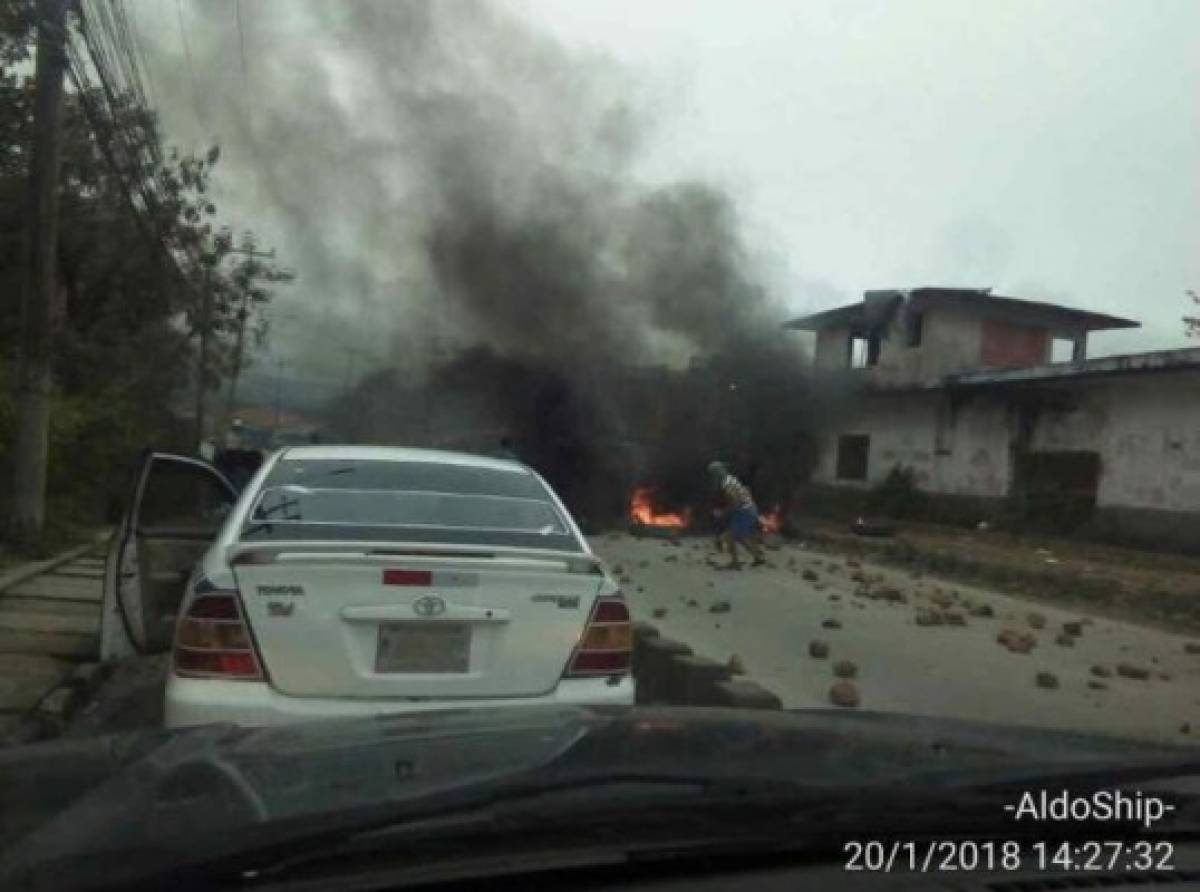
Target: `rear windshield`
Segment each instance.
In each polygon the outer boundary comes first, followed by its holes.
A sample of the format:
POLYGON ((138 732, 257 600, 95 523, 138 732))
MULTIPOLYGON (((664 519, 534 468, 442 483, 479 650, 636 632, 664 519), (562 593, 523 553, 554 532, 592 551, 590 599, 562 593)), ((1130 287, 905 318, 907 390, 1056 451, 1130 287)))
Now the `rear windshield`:
POLYGON ((266 479, 240 535, 243 541, 368 540, 534 547, 577 551, 582 549, 543 484, 528 472, 424 462, 311 460, 287 459, 278 462, 266 479))

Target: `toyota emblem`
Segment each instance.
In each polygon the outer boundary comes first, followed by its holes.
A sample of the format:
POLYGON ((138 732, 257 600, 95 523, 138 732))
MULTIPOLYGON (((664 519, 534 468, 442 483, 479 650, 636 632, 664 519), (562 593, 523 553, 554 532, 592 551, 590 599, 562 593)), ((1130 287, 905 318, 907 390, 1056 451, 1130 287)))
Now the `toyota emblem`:
POLYGON ((426 595, 416 599, 413 603, 413 610, 418 616, 425 617, 431 617, 439 615, 445 612, 446 608, 446 602, 440 597, 432 595, 426 595))

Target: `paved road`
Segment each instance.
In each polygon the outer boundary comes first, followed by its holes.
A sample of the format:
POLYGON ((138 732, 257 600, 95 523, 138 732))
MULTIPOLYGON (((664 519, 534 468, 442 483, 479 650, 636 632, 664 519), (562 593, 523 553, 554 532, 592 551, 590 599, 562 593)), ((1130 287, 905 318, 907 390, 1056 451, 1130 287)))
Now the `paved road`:
POLYGON ((736 653, 744 662, 748 675, 780 696, 786 708, 827 705, 834 660, 846 658, 858 664, 862 708, 1047 726, 1177 742, 1200 742, 1200 655, 1185 652, 1186 638, 1127 623, 1095 617, 1071 648, 1054 643, 1064 622, 1080 620, 1082 615, 985 590, 864 564, 862 571, 902 590, 909 603, 894 603, 857 597, 845 559, 789 545, 769 554, 774 567, 717 573, 704 562, 712 554, 709 540, 684 539, 680 548, 658 540, 615 534, 596 538, 595 550, 632 577, 625 589, 637 619, 649 620, 666 635, 688 643, 696 653, 722 660, 736 653), (966 627, 916 626, 915 614, 937 587, 994 608, 995 618, 968 618, 966 627), (995 642, 1004 627, 1032 631, 1027 616, 1033 610, 1047 620, 1031 653, 1015 654, 995 642), (1112 668, 1124 661, 1152 671, 1149 679, 1104 678, 1105 691, 1088 688, 1095 663, 1112 668), (808 656, 808 643, 815 638, 830 643, 830 659, 816 660, 808 656), (1043 689, 1034 682, 1038 672, 1054 673, 1058 689, 1043 689), (706 609, 719 598, 730 601, 731 613, 715 616, 706 609), (834 630, 821 627, 824 620, 837 619, 843 628, 834 630), (815 582, 802 578, 806 567, 818 574, 815 582), (655 607, 668 610, 664 618, 651 618, 655 607))

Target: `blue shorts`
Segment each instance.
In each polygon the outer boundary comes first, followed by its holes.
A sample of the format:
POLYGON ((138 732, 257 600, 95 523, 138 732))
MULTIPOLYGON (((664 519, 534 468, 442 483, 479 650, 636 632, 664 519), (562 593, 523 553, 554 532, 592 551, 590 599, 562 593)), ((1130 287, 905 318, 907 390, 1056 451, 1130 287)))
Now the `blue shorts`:
POLYGON ((758 532, 760 524, 757 512, 749 508, 736 508, 730 513, 727 529, 734 539, 743 540, 752 536, 758 532))

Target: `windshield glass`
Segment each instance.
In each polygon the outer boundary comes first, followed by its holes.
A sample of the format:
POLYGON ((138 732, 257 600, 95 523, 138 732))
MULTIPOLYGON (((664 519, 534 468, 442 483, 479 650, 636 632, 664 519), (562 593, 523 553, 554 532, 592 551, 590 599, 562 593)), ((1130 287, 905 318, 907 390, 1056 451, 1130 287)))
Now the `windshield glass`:
POLYGON ((488 544, 535 543, 550 548, 578 546, 544 487, 525 469, 501 469, 411 461, 311 459, 283 459, 272 468, 240 534, 243 541, 282 539, 295 541, 333 539, 370 539, 403 540, 418 537, 419 541, 488 544))
MULTIPOLYGON (((829 778, 852 807, 821 801, 804 814, 863 816, 871 800, 844 780, 912 756, 897 787, 965 770, 1006 780, 1020 763, 1074 768, 1103 741, 1118 750, 1106 766, 1170 748, 1200 749, 1200 0, 0 0, 0 757, 0 831, 16 813, 66 846, 114 832, 127 852, 178 855, 187 845, 154 838, 194 793, 217 843, 247 843, 286 813, 317 819, 530 765, 505 747, 484 767, 495 722, 544 708, 623 718, 602 753, 586 730, 552 758, 658 785, 658 771, 724 771, 754 779, 745 797, 829 778), (387 739, 404 725, 400 750, 358 751, 366 727, 387 739), (275 746, 295 732, 297 762, 274 765, 275 746), (110 788, 90 773, 101 765, 132 774, 110 788), (172 741, 170 772, 155 759, 156 735, 172 741), (326 753, 302 727, 339 741, 326 753)), ((601 846, 620 837, 604 808, 593 811, 601 846)))

